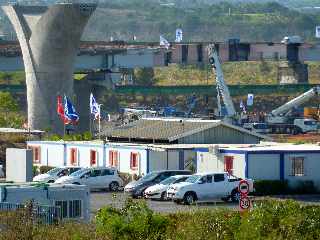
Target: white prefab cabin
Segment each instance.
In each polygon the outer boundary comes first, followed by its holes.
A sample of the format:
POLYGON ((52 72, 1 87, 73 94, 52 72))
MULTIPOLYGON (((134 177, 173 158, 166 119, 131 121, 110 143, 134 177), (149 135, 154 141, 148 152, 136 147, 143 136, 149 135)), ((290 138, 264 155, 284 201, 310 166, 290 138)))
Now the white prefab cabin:
POLYGON ((251 178, 255 180, 288 180, 289 184, 293 186, 300 181, 305 181, 309 180, 314 182, 315 186, 320 190, 320 176, 319 172, 320 166, 320 146, 316 145, 310 145, 304 144, 300 145, 288 144, 273 144, 267 145, 254 145, 240 146, 230 145, 229 147, 217 145, 215 148, 201 148, 197 149, 197 172, 218 171, 226 171, 243 178, 251 178))
POLYGON ((88 187, 83 185, 71 185, 51 184, 45 187, 41 186, 37 186, 28 184, 0 184, 0 203, 21 204, 25 204, 32 201, 36 204, 47 206, 56 206, 60 207, 61 211, 61 216, 63 220, 79 220, 87 222, 90 220, 90 192, 88 187))
POLYGON ((196 153, 194 150, 197 146, 189 145, 169 145, 118 143, 89 142, 37 141, 31 141, 27 143, 29 149, 33 149, 33 164, 40 166, 50 166, 54 167, 69 166, 92 167, 98 166, 113 167, 117 168, 120 172, 140 175, 144 175, 152 171, 161 170, 183 170, 196 163, 196 153))

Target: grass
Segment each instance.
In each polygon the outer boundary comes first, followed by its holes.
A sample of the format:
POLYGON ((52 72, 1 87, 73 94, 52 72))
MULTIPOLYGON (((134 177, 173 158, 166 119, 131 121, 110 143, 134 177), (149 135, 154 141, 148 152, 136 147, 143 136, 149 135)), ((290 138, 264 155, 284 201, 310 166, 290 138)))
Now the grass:
MULTIPOLYGON (((223 70, 225 79, 228 84, 249 84, 277 84, 277 62, 273 62, 229 62, 223 64, 223 70)), ((214 75, 211 69, 206 67, 200 68, 196 66, 184 66, 173 64, 168 67, 155 68, 155 73, 156 85, 160 86, 187 85, 203 85, 212 84, 215 82, 214 75)))

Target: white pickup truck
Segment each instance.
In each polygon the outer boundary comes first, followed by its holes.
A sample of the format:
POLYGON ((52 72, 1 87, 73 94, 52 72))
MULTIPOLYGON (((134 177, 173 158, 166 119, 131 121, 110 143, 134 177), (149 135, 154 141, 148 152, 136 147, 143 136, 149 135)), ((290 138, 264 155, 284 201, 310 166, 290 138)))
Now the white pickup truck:
MULTIPOLYGON (((226 200, 239 201, 240 195, 238 188, 239 182, 243 179, 227 174, 229 173, 223 173, 203 173, 195 174, 189 177, 185 182, 181 182, 176 184, 172 184, 167 191, 167 198, 172 200, 177 203, 182 202, 189 205, 197 201, 202 201, 206 202, 211 201, 222 200, 220 199, 226 200)), ((253 181, 250 179, 246 179, 249 184, 249 191, 252 192, 253 190, 253 181)))

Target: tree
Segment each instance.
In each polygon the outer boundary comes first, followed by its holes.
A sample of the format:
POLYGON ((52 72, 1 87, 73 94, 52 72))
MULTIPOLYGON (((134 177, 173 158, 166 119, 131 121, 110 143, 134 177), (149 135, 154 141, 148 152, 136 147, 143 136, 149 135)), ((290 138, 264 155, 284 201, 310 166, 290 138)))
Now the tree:
POLYGON ((0 127, 8 127, 21 128, 22 124, 23 124, 24 118, 19 112, 19 109, 17 101, 13 98, 11 94, 7 92, 0 92, 0 127))
POLYGON ((152 86, 154 83, 154 72, 153 68, 138 68, 134 70, 135 82, 137 85, 148 86, 152 86))

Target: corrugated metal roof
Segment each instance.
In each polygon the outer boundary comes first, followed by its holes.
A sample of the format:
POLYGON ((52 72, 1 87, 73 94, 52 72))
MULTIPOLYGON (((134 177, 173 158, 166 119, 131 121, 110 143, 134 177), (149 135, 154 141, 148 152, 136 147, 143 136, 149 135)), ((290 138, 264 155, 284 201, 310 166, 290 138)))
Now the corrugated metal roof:
POLYGON ((230 124, 225 123, 220 120, 210 120, 188 119, 184 119, 152 118, 144 118, 126 125, 121 126, 114 128, 111 132, 107 133, 107 137, 111 138, 115 138, 136 139, 163 140, 171 142, 184 137, 212 128, 217 127, 221 125, 234 129, 240 132, 254 136, 261 139, 266 139, 266 137, 262 135, 251 132, 239 127, 234 126, 230 124))

